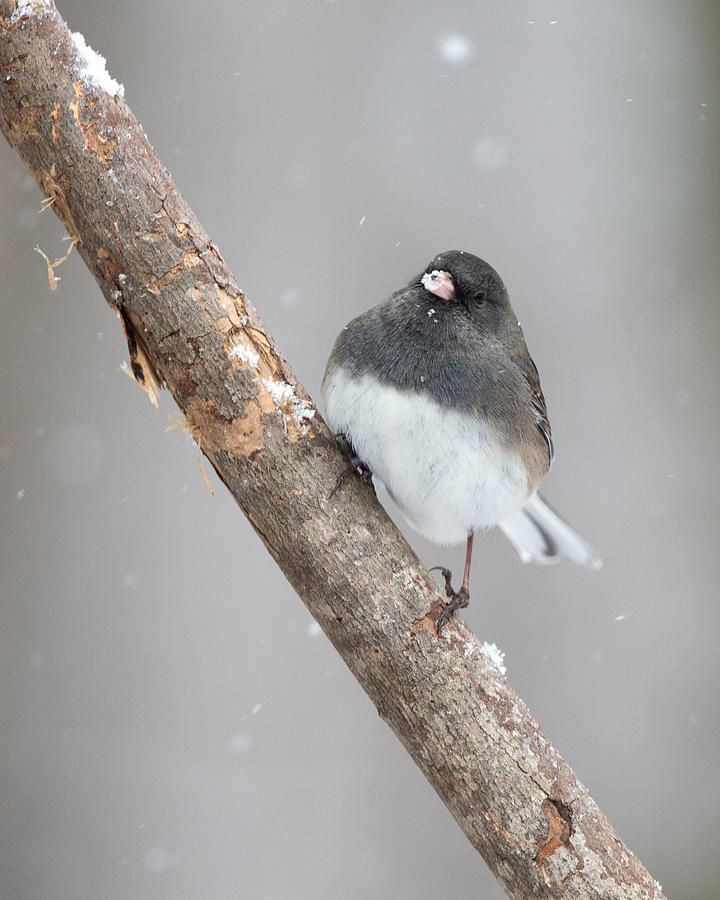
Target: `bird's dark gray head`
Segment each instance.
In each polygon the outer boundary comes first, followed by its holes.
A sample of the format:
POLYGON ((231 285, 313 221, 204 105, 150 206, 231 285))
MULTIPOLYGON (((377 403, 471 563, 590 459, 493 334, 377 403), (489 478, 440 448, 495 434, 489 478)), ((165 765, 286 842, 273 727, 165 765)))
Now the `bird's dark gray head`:
POLYGON ((463 251, 447 251, 438 255, 430 262, 420 280, 425 289, 430 293, 444 300, 454 300, 469 308, 477 307, 486 303, 504 306, 508 301, 507 291, 498 273, 486 262, 473 254, 463 251))

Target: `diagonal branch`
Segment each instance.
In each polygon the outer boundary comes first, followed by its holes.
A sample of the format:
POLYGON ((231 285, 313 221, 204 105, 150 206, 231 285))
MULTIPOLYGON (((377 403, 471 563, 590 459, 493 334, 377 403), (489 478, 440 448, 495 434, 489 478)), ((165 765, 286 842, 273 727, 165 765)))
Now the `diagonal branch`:
POLYGON ((50 0, 0 0, 0 126, 66 227, 109 304, 119 312, 129 346, 133 375, 150 393, 162 384, 170 390, 199 444, 276 561, 378 709, 511 897, 663 898, 659 886, 629 850, 496 668, 485 658, 475 637, 462 621, 450 622, 439 639, 433 627, 443 601, 435 584, 366 486, 353 478, 330 497, 345 462, 311 400, 272 341, 220 255, 161 164, 113 80, 80 39, 75 41, 50 0))

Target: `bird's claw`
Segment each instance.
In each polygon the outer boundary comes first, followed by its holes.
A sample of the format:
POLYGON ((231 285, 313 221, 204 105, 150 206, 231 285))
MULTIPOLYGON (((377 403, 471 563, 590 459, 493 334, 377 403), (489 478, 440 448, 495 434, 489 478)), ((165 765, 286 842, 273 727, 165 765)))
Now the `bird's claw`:
POLYGON ((338 477, 337 481, 328 498, 331 499, 340 488, 348 477, 354 472, 364 484, 372 485, 372 473, 370 469, 356 457, 352 457, 349 464, 341 473, 338 477))
POLYGON ((452 587, 451 581, 452 581, 452 571, 442 566, 436 566, 429 569, 429 571, 440 571, 445 583, 445 592, 448 597, 452 599, 456 596, 456 593, 452 587))
POLYGON ((331 499, 344 483, 348 476, 354 472, 365 485, 372 485, 372 472, 369 468, 355 453, 350 443, 344 434, 338 433, 335 438, 341 450, 349 460, 349 464, 338 477, 337 481, 328 498, 331 499))
POLYGON ((467 588, 463 586, 459 591, 455 591, 452 586, 452 574, 450 570, 444 567, 437 566, 430 569, 430 571, 440 571, 445 583, 445 592, 450 601, 443 609, 436 622, 436 632, 439 634, 442 628, 452 614, 462 608, 466 608, 469 604, 469 592, 467 588))

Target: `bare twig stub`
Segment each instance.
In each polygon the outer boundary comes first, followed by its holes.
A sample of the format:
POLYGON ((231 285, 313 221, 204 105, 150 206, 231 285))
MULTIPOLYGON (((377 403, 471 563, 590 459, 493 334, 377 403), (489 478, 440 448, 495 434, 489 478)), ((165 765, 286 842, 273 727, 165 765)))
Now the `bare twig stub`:
POLYGON ((5 136, 23 160, 67 230, 110 305, 119 311, 128 341, 133 375, 147 390, 166 384, 182 411, 192 433, 279 565, 374 703, 511 897, 661 898, 660 888, 624 844, 462 621, 450 622, 439 639, 434 628, 443 601, 439 590, 377 502, 371 489, 353 477, 332 493, 346 463, 309 398, 278 351, 214 245, 174 185, 114 82, 81 40, 74 40, 50 0, 0 0, 0 123, 5 136))

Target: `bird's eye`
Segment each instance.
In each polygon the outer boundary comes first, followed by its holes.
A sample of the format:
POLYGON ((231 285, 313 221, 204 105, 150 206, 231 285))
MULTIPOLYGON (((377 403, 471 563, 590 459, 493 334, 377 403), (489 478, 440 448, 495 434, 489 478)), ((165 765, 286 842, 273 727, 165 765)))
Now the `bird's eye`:
POLYGON ((483 290, 478 290, 473 293, 473 298, 476 303, 483 303, 486 299, 486 292, 483 290))

